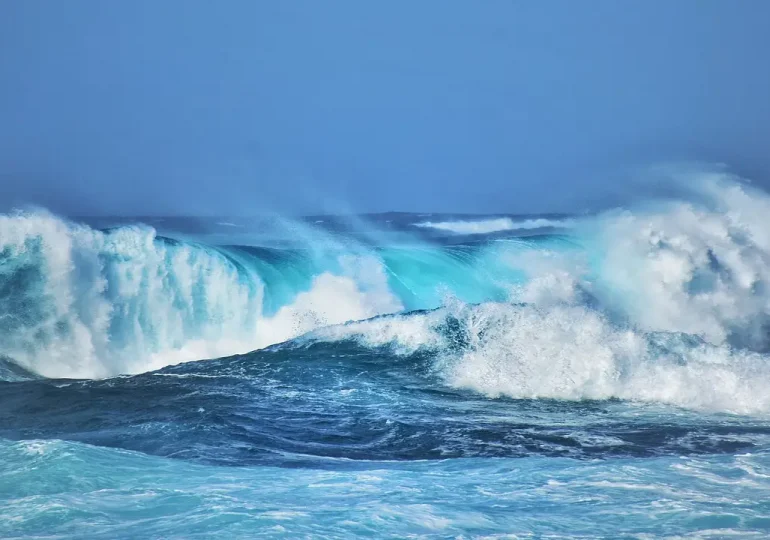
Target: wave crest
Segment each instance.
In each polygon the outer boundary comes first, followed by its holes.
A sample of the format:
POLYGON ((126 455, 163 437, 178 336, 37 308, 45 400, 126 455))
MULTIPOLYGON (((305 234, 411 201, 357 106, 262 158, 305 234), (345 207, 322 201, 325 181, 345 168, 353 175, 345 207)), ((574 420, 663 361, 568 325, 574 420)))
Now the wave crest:
POLYGON ((531 230, 549 228, 569 228, 574 226, 575 221, 570 219, 557 220, 540 218, 515 221, 510 218, 496 218, 495 219, 465 220, 434 222, 426 221, 413 224, 417 227, 439 230, 461 235, 479 235, 505 231, 522 230, 531 230))

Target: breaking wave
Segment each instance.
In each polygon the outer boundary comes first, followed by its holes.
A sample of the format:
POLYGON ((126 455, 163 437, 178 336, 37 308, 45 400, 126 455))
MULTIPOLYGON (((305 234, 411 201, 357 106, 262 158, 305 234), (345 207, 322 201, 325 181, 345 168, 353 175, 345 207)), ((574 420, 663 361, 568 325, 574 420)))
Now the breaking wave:
MULTIPOLYGON (((446 384, 496 397, 579 399, 619 398, 742 413, 768 412, 770 297, 770 196, 724 174, 703 174, 682 188, 683 196, 571 221, 569 235, 486 240, 460 245, 414 243, 408 246, 365 246, 302 226, 302 248, 215 247, 164 238, 148 226, 95 230, 39 211, 0 216, 0 358, 5 358, 3 373, 94 378, 147 371, 180 362, 241 353, 298 338, 283 346, 292 347, 351 339, 399 355, 430 354, 434 370, 446 384)), ((460 234, 491 232, 503 227, 565 227, 567 223, 544 220, 516 223, 505 218, 474 222, 412 223, 407 226, 446 228, 460 234)))

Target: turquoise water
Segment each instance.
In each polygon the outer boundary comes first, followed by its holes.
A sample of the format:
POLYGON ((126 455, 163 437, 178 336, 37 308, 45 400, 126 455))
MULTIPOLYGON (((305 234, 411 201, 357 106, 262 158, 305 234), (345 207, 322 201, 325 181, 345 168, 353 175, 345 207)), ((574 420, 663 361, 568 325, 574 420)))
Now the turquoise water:
POLYGON ((58 441, 3 442, 0 447, 3 508, 0 512, 0 534, 5 537, 53 536, 103 538, 162 537, 166 538, 251 537, 462 537, 588 537, 629 538, 686 536, 717 539, 728 536, 765 538, 770 530, 770 460, 767 455, 634 458, 585 461, 545 457, 510 459, 451 459, 443 461, 342 463, 329 469, 248 468, 204 466, 126 451, 58 441))

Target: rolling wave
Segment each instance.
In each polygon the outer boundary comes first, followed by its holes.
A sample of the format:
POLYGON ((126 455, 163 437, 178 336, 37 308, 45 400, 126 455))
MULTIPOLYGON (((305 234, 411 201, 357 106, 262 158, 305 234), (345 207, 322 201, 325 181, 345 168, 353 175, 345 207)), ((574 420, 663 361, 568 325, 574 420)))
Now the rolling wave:
POLYGON ((510 239, 451 246, 421 243, 400 247, 362 245, 304 225, 295 229, 302 248, 215 247, 164 238, 148 227, 121 227, 102 232, 40 212, 0 216, 0 354, 9 378, 31 373, 48 377, 102 378, 124 373, 141 373, 181 362, 241 353, 294 339, 287 347, 352 340, 366 347, 385 348, 397 355, 430 354, 432 368, 444 384, 494 397, 578 399, 622 399, 668 403, 680 406, 750 414, 770 412, 765 390, 770 382, 770 338, 770 234, 764 222, 770 210, 770 196, 725 175, 707 175, 688 187, 689 196, 611 212, 572 222, 570 236, 510 239))
POLYGON ((384 355, 407 357, 429 355, 432 369, 448 387, 470 390, 494 398, 503 396, 516 399, 601 400, 614 399, 661 403, 693 409, 741 414, 764 414, 770 412, 770 398, 766 390, 770 384, 770 357, 756 352, 711 344, 694 335, 672 332, 647 332, 614 323, 601 313, 581 305, 553 305, 545 308, 531 304, 487 303, 478 305, 457 304, 428 312, 389 316, 319 329, 282 347, 306 347, 319 343, 354 342, 362 346, 385 351, 384 355))

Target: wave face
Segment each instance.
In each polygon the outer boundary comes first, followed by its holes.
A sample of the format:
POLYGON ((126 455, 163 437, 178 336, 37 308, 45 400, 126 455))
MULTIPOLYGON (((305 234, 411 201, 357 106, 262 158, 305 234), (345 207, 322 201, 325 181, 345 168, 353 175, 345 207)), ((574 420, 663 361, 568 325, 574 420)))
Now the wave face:
POLYGON ((269 232, 246 219, 212 221, 219 242, 211 243, 205 225, 140 225, 86 226, 37 211, 0 216, 0 487, 0 535, 78 536, 87 525, 99 537, 186 537, 206 531, 244 536, 262 525, 277 535, 496 536, 510 534, 609 536, 696 536, 766 535, 770 521, 770 392, 770 195, 722 173, 702 173, 679 184, 676 197, 578 218, 518 220, 495 217, 468 222, 406 214, 271 221, 269 232), (426 229, 444 230, 448 235, 422 234, 426 229), (135 514, 117 511, 138 504, 135 514))

